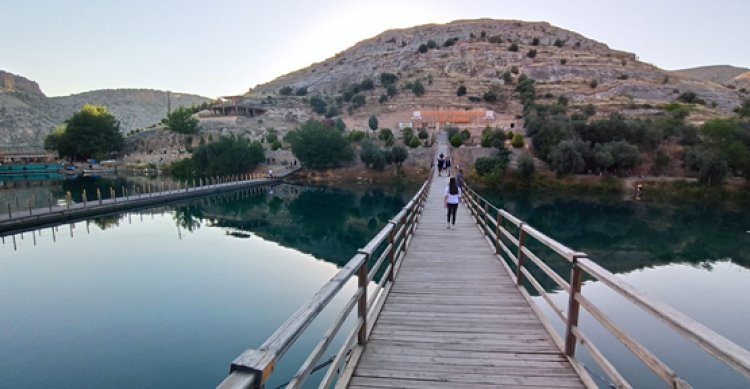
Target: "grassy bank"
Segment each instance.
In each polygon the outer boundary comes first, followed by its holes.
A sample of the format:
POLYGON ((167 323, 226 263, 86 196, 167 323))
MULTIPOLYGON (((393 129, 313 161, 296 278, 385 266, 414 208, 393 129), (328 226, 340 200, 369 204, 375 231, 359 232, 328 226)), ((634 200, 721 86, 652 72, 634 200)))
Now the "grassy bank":
POLYGON ((649 183, 644 187, 643 196, 645 201, 656 202, 685 201, 698 202, 750 204, 750 186, 746 185, 727 185, 720 187, 707 187, 692 183, 681 181, 676 182, 649 183))

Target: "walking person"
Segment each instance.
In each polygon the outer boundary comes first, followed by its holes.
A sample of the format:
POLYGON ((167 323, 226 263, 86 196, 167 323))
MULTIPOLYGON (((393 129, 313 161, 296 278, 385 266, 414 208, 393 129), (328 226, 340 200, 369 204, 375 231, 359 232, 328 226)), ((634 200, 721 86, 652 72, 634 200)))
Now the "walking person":
POLYGON ((442 171, 444 167, 445 159, 444 161, 444 156, 442 153, 438 155, 437 164, 438 173, 439 177, 442 176, 442 171))
POLYGON ((449 183, 445 190, 445 206, 447 209, 447 228, 450 229, 452 224, 455 229, 455 222, 458 205, 460 201, 462 192, 457 183, 456 177, 452 177, 449 179, 449 183))
POLYGON ((458 184, 460 190, 463 190, 464 180, 464 176, 463 169, 459 167, 458 166, 460 165, 457 165, 458 171, 456 175, 457 184, 458 184))

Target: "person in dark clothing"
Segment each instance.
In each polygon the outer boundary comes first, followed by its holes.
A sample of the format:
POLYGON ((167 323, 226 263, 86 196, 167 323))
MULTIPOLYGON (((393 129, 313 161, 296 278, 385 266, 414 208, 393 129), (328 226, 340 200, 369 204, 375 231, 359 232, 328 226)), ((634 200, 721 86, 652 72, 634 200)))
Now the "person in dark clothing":
POLYGON ((444 156, 442 153, 438 156, 437 163, 438 175, 441 176, 442 176, 442 172, 445 163, 444 156))
POLYGON ((461 190, 458 185, 455 177, 451 177, 448 185, 445 190, 445 206, 447 209, 447 220, 448 224, 447 228, 450 229, 452 224, 455 229, 455 222, 457 209, 460 201, 461 195, 461 190))

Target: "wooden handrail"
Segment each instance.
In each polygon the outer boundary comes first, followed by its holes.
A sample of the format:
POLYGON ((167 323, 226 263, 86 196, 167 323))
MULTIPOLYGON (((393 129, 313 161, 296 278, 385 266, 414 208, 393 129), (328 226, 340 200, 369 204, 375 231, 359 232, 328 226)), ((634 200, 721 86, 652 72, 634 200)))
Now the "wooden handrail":
MULTIPOLYGON (((627 334, 599 309, 581 294, 584 273, 596 279, 621 296, 666 324, 724 363, 750 378, 750 352, 666 304, 640 291, 589 259, 585 253, 576 251, 558 242, 506 211, 492 205, 469 186, 465 186, 466 204, 481 229, 488 238, 497 257, 516 266, 515 272, 509 274, 517 284, 518 288, 525 291, 524 278, 536 289, 565 325, 565 342, 561 349, 571 360, 575 362, 575 347, 578 342, 586 347, 605 373, 620 387, 629 387, 628 383, 588 338, 582 332, 578 325, 579 307, 584 309, 648 367, 673 388, 686 388, 690 386, 647 349, 627 334), (566 282, 526 245, 528 238, 532 238, 572 264, 570 283, 566 282), (553 304, 552 300, 526 267, 531 262, 569 295, 567 311, 563 312, 553 304), (505 220, 519 229, 517 239, 502 225, 505 220), (507 248, 501 237, 506 238, 514 246, 507 248), (490 210, 496 213, 496 220, 491 217, 490 210), (490 223, 495 225, 494 231, 490 231, 490 223), (516 254, 511 253, 513 247, 517 248, 516 254)), ((507 263, 504 267, 510 271, 507 263)))
POLYGON ((344 267, 286 321, 257 349, 248 349, 233 361, 230 368, 230 373, 218 387, 222 389, 253 388, 262 388, 271 375, 277 362, 308 327, 318 315, 343 288, 348 281, 356 275, 358 279, 358 288, 344 308, 290 383, 291 387, 301 387, 313 369, 314 365, 328 346, 355 305, 357 306, 357 324, 349 338, 336 356, 323 382, 331 383, 338 367, 344 359, 344 354, 349 350, 351 341, 356 339, 357 347, 362 348, 367 341, 372 326, 368 324, 368 317, 376 315, 390 288, 383 285, 387 282, 392 283, 397 266, 410 242, 425 203, 433 175, 431 170, 429 177, 413 197, 384 228, 379 231, 344 267), (389 263, 385 271, 372 294, 372 299, 368 300, 368 285, 384 263, 389 263), (368 261, 379 248, 385 244, 385 247, 368 273, 368 261))

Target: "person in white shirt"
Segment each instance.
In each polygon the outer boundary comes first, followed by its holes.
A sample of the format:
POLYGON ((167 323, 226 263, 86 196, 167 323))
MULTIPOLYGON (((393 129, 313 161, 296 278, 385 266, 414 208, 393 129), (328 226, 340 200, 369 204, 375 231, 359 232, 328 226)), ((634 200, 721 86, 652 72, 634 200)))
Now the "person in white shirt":
POLYGON ((450 229, 452 224, 455 229, 455 222, 457 209, 461 198, 461 190, 458 185, 455 177, 451 177, 448 185, 445 190, 445 206, 447 209, 447 220, 448 224, 447 228, 450 229))

